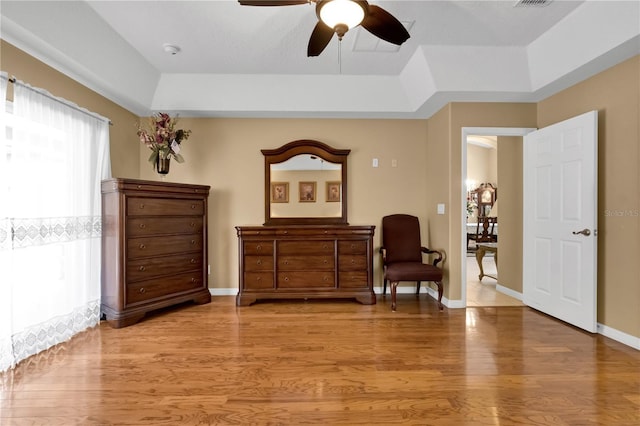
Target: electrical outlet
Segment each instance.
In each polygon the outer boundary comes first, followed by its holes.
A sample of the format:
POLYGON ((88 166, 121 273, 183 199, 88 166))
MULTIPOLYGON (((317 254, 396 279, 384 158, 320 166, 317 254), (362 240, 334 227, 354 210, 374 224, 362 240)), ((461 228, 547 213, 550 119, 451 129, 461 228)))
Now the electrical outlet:
POLYGON ((379 166, 379 162, 378 158, 373 158, 372 163, 372 167, 377 168, 379 166))

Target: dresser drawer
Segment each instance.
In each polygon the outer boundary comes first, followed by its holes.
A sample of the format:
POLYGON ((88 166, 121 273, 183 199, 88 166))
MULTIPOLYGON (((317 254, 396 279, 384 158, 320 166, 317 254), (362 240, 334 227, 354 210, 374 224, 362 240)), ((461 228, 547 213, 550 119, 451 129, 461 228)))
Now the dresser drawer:
POLYGON ((338 252, 340 255, 345 254, 358 254, 367 255, 367 241, 338 241, 338 252))
POLYGON ((202 271, 188 273, 159 278, 127 284, 126 289, 126 305, 131 305, 140 302, 145 302, 165 296, 175 296, 182 292, 185 292, 203 287, 202 271))
POLYGON ((273 255, 273 245, 274 243, 271 239, 266 241, 245 241, 243 245, 244 255, 273 255))
POLYGON ((278 270, 287 271, 323 270, 334 270, 334 256, 295 256, 288 255, 284 256, 279 256, 277 263, 278 267, 278 270))
POLYGON ((127 198, 127 216, 172 216, 191 215, 202 216, 204 213, 204 200, 176 199, 150 198, 136 197, 127 198))
POLYGON ((340 255, 338 262, 339 262, 339 271, 348 270, 367 270, 367 257, 362 255, 340 255))
POLYGON ((322 290, 335 287, 334 279, 335 279, 333 271, 302 271, 298 272, 294 271, 288 271, 286 272, 279 272, 277 275, 277 288, 282 289, 303 289, 311 291, 318 290, 322 290))
POLYGON ((201 252, 203 248, 203 240, 201 234, 193 234, 191 235, 180 235, 161 237, 147 237, 131 238, 127 240, 127 257, 130 259, 186 252, 201 252))
POLYGON ((244 271, 273 271, 274 263, 272 256, 245 256, 244 261, 244 271))
POLYGON ((138 217, 129 219, 126 224, 126 233, 130 237, 169 234, 192 233, 201 233, 203 229, 203 222, 201 218, 193 216, 194 217, 138 217))
POLYGON ((289 255, 334 255, 334 240, 310 241, 278 241, 277 252, 278 250, 278 256, 289 255))
POLYGON ((346 288, 368 288, 368 276, 367 271, 339 271, 339 287, 343 289, 346 288))
POLYGON ((194 253, 188 254, 181 254, 173 256, 169 256, 146 258, 131 260, 127 263, 126 272, 127 273, 126 280, 128 282, 143 280, 174 273, 190 271, 197 271, 202 272, 202 256, 198 253, 194 253))
POLYGON ((274 275, 272 271, 270 272, 245 272, 243 282, 244 290, 255 290, 262 289, 260 290, 270 289, 274 289, 274 275))

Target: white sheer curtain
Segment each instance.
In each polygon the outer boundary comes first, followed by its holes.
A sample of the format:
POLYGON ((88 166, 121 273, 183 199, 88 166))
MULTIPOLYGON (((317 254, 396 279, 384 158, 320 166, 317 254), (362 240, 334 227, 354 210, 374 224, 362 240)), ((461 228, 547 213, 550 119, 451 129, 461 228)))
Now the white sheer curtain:
POLYGON ((11 289, 4 275, 1 271, 7 270, 10 259, 10 228, 8 218, 8 163, 7 140, 8 118, 6 114, 6 98, 8 82, 8 75, 4 72, 0 74, 0 372, 13 364, 11 337, 11 312, 10 308, 11 294, 11 289))
POLYGON ((4 140, 0 169, 5 170, 0 189, 0 261, 3 265, 0 269, 0 321, 0 371, 14 366, 17 362, 61 342, 99 322, 101 225, 100 181, 110 176, 108 120, 18 81, 14 85, 13 112, 3 114, 9 130, 4 140))

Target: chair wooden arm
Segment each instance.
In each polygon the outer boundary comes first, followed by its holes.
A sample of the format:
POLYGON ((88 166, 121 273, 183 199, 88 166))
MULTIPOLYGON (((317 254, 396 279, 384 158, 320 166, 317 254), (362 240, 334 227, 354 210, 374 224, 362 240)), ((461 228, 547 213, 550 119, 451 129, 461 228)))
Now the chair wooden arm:
POLYGON ((386 263, 386 250, 385 248, 381 246, 379 249, 379 253, 381 256, 383 264, 384 266, 386 263))
POLYGON ((432 264, 437 267, 438 263, 442 261, 443 257, 442 253, 440 251, 436 250, 429 249, 425 247, 421 247, 421 249, 422 253, 429 254, 437 254, 437 256, 434 260, 432 264))

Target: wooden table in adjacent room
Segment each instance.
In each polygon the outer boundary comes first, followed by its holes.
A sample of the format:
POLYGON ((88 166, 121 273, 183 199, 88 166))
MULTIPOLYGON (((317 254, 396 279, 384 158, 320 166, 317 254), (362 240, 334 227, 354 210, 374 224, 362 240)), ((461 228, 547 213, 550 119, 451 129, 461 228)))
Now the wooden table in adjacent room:
POLYGON ((478 247, 476 253, 476 259, 480 270, 479 279, 480 281, 485 276, 498 280, 497 276, 489 275, 484 273, 482 261, 484 257, 487 252, 494 253, 494 259, 497 269, 498 261, 498 243, 478 243, 478 247))

